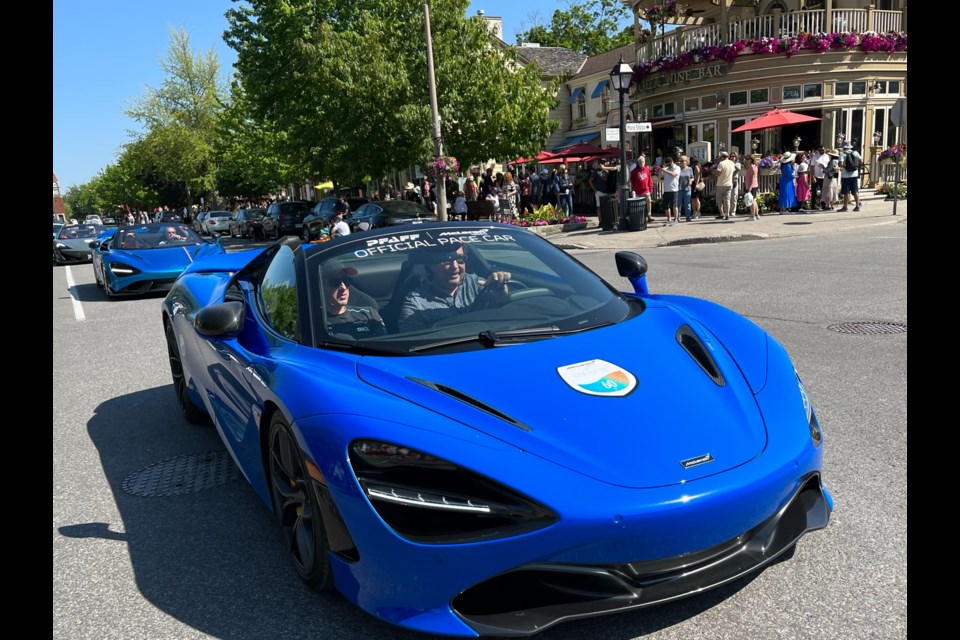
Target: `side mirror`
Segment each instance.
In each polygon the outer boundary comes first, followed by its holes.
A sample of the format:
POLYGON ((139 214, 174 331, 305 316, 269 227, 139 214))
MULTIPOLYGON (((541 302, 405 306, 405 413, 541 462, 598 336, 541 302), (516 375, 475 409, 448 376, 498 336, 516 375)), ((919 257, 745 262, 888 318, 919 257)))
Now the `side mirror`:
POLYGON ((223 303, 209 306, 202 309, 195 315, 194 326, 200 334, 210 337, 223 337, 238 334, 243 327, 244 319, 244 304, 235 300, 223 303))
POLYGON ((648 266, 644 258, 635 252, 623 251, 615 253, 615 260, 619 275, 629 280, 634 288, 635 293, 642 294, 649 294, 646 277, 648 266))

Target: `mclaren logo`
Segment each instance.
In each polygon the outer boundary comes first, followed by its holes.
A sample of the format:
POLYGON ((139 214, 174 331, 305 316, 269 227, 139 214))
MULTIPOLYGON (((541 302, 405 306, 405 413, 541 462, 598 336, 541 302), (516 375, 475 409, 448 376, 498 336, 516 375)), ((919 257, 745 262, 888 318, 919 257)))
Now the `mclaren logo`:
POLYGON ((700 465, 706 463, 714 461, 712 454, 708 453, 694 458, 692 458, 681 461, 681 465, 685 468, 689 468, 700 465))

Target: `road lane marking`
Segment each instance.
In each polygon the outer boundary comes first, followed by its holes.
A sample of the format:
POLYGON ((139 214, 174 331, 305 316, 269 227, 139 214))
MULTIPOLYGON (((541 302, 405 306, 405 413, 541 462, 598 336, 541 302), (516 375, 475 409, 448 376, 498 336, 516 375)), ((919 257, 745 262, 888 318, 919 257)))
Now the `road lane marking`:
POLYGON ((85 321, 85 315, 81 304, 76 294, 76 288, 71 269, 69 265, 65 265, 65 271, 68 288, 70 293, 75 315, 77 321, 85 321))

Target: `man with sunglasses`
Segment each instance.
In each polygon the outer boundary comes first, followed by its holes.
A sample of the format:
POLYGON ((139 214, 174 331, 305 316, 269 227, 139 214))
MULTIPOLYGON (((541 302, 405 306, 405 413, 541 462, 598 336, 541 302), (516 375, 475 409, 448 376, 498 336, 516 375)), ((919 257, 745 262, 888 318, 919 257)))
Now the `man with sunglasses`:
POLYGON ((505 271, 492 272, 486 280, 473 273, 467 273, 466 255, 462 244, 449 244, 422 249, 429 274, 427 280, 407 294, 399 311, 398 329, 403 332, 429 328, 439 321, 471 309, 476 301, 491 296, 504 296, 507 292, 507 283, 512 275, 505 271))
POLYGON ((357 339, 383 335, 385 331, 384 323, 373 301, 366 295, 367 301, 350 301, 353 288, 352 278, 357 272, 354 268, 345 266, 335 258, 325 261, 321 272, 328 334, 344 334, 357 339))

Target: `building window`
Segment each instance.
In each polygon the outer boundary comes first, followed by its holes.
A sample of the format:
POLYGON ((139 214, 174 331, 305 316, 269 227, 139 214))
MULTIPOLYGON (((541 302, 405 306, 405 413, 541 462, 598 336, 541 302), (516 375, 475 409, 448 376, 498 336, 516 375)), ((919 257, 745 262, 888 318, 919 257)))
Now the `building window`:
MULTIPOLYGON (((741 156, 749 151, 746 146, 746 132, 730 133, 730 142, 731 144, 730 151, 737 151, 741 156)), ((736 119, 730 121, 730 131, 746 124, 746 119, 736 119)))
POLYGON ((663 112, 663 104, 653 105, 653 117, 657 118, 658 117, 663 117, 664 113, 663 112))
POLYGON ((750 91, 750 104, 765 104, 769 102, 769 91, 766 87, 762 89, 754 89, 750 91))
POLYGON ((782 89, 782 100, 786 101, 795 100, 801 100, 801 85, 791 85, 789 86, 784 86, 782 89))
POLYGON ((866 95, 866 81, 856 81, 851 83, 851 95, 866 95))
POLYGON ((687 98, 684 103, 684 108, 685 112, 692 112, 699 111, 700 105, 699 98, 687 98))
POLYGON ((878 83, 876 94, 894 95, 898 95, 900 91, 899 88, 899 81, 892 80, 888 81, 881 80, 878 83))
POLYGON ((803 94, 804 98, 822 98, 822 84, 819 83, 815 84, 803 84, 803 94))
POLYGON ((675 115, 675 102, 668 102, 663 105, 664 109, 663 110, 663 116, 671 116, 675 115))
POLYGON ((850 82, 837 82, 835 85, 835 96, 845 96, 850 95, 850 82))
POLYGON ((580 92, 577 98, 577 119, 586 119, 586 97, 584 92, 580 92))
POLYGON ((715 93, 710 95, 706 95, 701 97, 701 109, 703 110, 716 109, 717 105, 715 93))
POLYGON ((737 91, 733 92, 730 92, 728 98, 728 103, 731 107, 736 106, 743 106, 748 104, 748 97, 746 91, 737 91))

